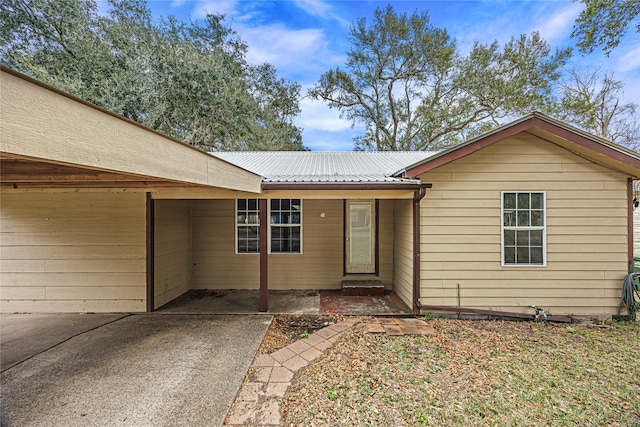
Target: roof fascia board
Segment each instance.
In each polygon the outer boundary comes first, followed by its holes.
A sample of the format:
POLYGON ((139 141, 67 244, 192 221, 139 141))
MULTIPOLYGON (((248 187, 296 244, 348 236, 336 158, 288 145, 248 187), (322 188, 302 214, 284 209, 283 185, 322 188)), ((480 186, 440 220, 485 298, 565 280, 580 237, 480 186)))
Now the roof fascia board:
POLYGON ((406 169, 404 173, 407 178, 415 178, 421 174, 473 153, 479 150, 495 143, 524 131, 534 126, 537 120, 535 117, 529 117, 524 120, 513 124, 512 126, 496 131, 478 139, 464 143, 450 150, 445 151, 416 165, 411 166, 406 169))
POLYGON ((625 150, 605 141, 595 137, 591 138, 579 130, 563 124, 538 113, 532 113, 516 121, 497 129, 490 133, 469 141, 417 164, 410 166, 403 173, 408 178, 415 178, 421 174, 454 161, 495 143, 529 130, 535 128, 548 132, 566 140, 586 148, 593 152, 610 158, 624 164, 640 170, 640 158, 625 150))

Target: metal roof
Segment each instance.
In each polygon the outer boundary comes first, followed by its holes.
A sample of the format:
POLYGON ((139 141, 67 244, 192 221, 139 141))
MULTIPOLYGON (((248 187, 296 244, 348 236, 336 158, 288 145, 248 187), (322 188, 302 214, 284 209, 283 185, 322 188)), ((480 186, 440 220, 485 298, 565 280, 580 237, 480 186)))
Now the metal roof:
POLYGON ((288 151, 286 152, 215 152, 210 154, 264 177, 264 182, 278 183, 276 182, 289 183, 303 182, 314 183, 356 183, 360 182, 383 183, 414 182, 410 180, 393 176, 397 171, 424 160, 436 153, 430 152, 324 152, 288 151))

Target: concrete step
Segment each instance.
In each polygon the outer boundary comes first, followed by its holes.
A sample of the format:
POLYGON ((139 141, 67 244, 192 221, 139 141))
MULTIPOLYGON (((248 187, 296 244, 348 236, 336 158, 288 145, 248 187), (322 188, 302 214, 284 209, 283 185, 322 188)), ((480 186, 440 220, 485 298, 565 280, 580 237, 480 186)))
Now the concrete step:
POLYGON ((384 285, 378 280, 345 280, 341 282, 342 288, 342 296, 384 296, 385 292, 384 285))

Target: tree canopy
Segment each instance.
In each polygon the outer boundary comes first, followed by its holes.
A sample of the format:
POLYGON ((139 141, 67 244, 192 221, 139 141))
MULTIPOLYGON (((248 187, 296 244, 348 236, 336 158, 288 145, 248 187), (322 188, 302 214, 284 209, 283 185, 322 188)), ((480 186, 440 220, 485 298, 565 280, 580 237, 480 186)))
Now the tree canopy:
POLYGON ((255 66, 246 62, 247 47, 225 23, 223 15, 209 15, 202 21, 184 23, 172 17, 155 21, 144 0, 108 0, 111 9, 108 16, 99 16, 95 0, 4 0, 0 5, 0 58, 4 64, 46 83, 200 148, 219 150, 302 150, 301 130, 292 123, 299 110, 299 84, 278 77, 275 68, 269 64, 255 66))
POLYGON ((623 83, 615 79, 613 73, 604 73, 600 70, 580 70, 570 69, 559 85, 559 99, 555 115, 560 119, 598 136, 634 150, 640 148, 640 125, 636 113, 638 106, 633 103, 624 103, 620 101, 623 88, 623 83))
POLYGON ((572 36, 578 38, 577 45, 581 53, 586 54, 593 52, 596 48, 601 47, 606 55, 610 54, 627 32, 630 25, 635 21, 636 30, 640 35, 640 1, 636 0, 579 0, 587 7, 580 14, 576 21, 572 36))
POLYGON ((385 9, 376 9, 371 24, 364 18, 356 21, 351 28, 349 40, 351 44, 345 67, 332 69, 325 73, 309 92, 310 97, 327 101, 330 107, 338 109, 344 118, 366 125, 366 134, 356 139, 356 147, 360 149, 393 150, 437 150, 493 126, 500 121, 535 109, 548 111, 552 101, 552 86, 560 77, 559 71, 570 54, 570 50, 552 51, 538 33, 513 38, 502 47, 496 42, 489 44, 475 43, 466 57, 461 54, 455 41, 446 30, 431 25, 427 12, 415 12, 411 15, 396 13, 390 5, 385 9))

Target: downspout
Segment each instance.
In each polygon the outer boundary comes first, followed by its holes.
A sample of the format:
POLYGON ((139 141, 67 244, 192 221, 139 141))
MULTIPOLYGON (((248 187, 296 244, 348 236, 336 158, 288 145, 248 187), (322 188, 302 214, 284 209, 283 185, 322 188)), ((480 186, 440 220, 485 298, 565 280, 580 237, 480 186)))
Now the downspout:
POLYGON ((427 188, 431 188, 433 184, 427 183, 429 184, 421 184, 418 190, 415 190, 413 200, 413 291, 412 295, 413 307, 413 311, 415 315, 419 315, 421 306, 420 301, 420 222, 420 202, 425 197, 427 188))
POLYGON ((146 195, 146 282, 146 312, 152 312, 155 308, 155 225, 155 204, 150 191, 146 195))

